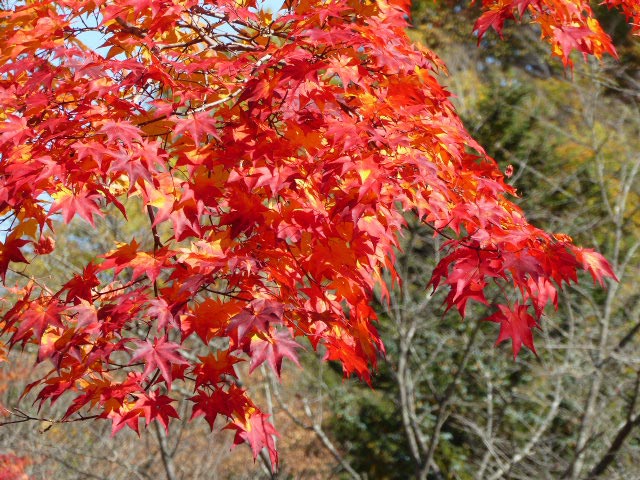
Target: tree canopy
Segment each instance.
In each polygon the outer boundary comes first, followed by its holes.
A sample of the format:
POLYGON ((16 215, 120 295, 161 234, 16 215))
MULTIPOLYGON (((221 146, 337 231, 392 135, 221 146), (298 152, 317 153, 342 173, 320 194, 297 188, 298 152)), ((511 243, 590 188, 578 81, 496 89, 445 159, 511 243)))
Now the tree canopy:
MULTIPOLYGON (((523 345, 534 351, 533 333, 547 304, 558 306, 558 290, 586 269, 597 283, 616 276, 604 257, 590 249, 576 246, 568 235, 548 233, 529 224, 513 198, 516 193, 496 164, 466 130, 436 76, 445 66, 431 50, 413 44, 406 35, 409 5, 403 1, 288 1, 273 13, 254 1, 100 1, 21 2, 0 9, 0 274, 5 292, 0 327, 9 347, 37 346, 39 362, 50 361, 51 371, 29 386, 42 404, 67 398, 65 420, 91 415, 112 420, 113 432, 157 420, 166 428, 178 414, 172 403, 176 385, 191 392, 192 417, 203 416, 212 428, 219 415, 236 434, 236 443, 249 442, 255 456, 265 446, 276 463, 275 428, 237 381, 239 363, 248 361, 250 371, 265 363, 279 376, 284 358, 297 362, 302 339, 366 381, 384 347, 374 325, 376 316, 369 302, 376 288, 387 299, 386 275, 395 280, 394 257, 409 212, 443 238, 442 258, 434 270, 429 286, 448 289, 446 304, 464 317, 470 300, 496 306, 488 319, 499 324, 498 342, 511 339, 514 358, 523 345), (92 225, 111 215, 149 217, 145 238, 123 238, 105 251, 88 242, 82 246, 91 260, 58 284, 30 274, 28 263, 55 250, 55 223, 79 218, 92 225), (87 33, 102 37, 99 49, 88 45, 87 33)), ((569 65, 571 50, 598 56, 616 51, 585 1, 575 0, 485 1, 476 29, 480 37, 491 27, 500 33, 505 20, 516 17, 537 22, 556 55, 569 65)), ((606 4, 620 8, 636 28, 640 12, 636 2, 610 1, 606 4)))

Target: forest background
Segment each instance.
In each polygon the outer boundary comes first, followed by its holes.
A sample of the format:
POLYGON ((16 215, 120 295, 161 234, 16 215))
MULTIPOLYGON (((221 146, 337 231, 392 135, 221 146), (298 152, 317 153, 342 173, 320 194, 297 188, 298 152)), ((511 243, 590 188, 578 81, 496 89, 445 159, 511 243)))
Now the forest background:
MULTIPOLYGON (((514 362, 509 344, 492 347, 497 326, 478 320, 487 316, 488 308, 476 304, 463 323, 456 313, 446 313, 441 294, 431 295, 424 288, 438 259, 440 245, 426 226, 412 222, 403 239, 403 251, 397 256, 403 284, 392 291, 390 306, 379 301, 380 329, 388 351, 369 387, 358 380, 343 380, 340 367, 320 361, 310 350, 300 356, 305 369, 288 368, 280 383, 266 367, 245 378, 246 385, 267 405, 281 437, 277 440, 281 461, 278 478, 428 479, 640 478, 640 407, 637 400, 640 384, 640 292, 637 281, 640 271, 640 183, 637 178, 640 168, 640 42, 632 37, 622 15, 603 9, 598 13, 603 26, 614 39, 621 59, 585 60, 576 57, 573 71, 551 58, 535 27, 506 25, 504 41, 489 33, 478 45, 472 29, 479 12, 463 1, 414 1, 412 38, 438 52, 450 70, 441 80, 455 96, 455 105, 470 132, 503 167, 514 166, 511 182, 522 195, 520 203, 532 223, 547 230, 566 232, 580 245, 596 248, 610 260, 621 282, 609 282, 606 291, 585 281, 562 294, 559 312, 550 311, 537 334, 537 356, 526 350, 514 362)), ((266 456, 254 463, 246 446, 231 450, 232 432, 210 431, 204 422, 192 422, 179 420, 169 436, 154 424, 138 436, 128 430, 111 437, 109 423, 79 422, 63 425, 29 421, 0 427, 0 478, 12 479, 152 479, 273 478, 266 456)), ((84 264, 83 244, 95 236, 87 223, 76 220, 58 229, 56 254, 29 267, 52 276, 84 264)), ((34 362, 29 351, 20 355, 22 368, 0 369, 0 401, 3 409, 12 409, 30 377, 34 362)), ((146 218, 124 222, 113 216, 95 222, 106 251, 123 228, 135 237, 135 230, 146 228, 146 218)), ((38 413, 35 407, 27 415, 55 418, 55 409, 38 413)))

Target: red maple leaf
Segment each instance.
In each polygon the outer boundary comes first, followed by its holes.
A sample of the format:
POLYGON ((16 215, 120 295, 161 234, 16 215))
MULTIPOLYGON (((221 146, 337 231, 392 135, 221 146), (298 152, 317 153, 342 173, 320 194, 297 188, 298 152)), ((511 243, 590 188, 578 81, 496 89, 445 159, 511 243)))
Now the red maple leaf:
POLYGON ((0 123, 0 147, 5 143, 11 142, 15 145, 17 145, 29 135, 29 129, 27 125, 27 118, 15 115, 10 115, 0 123))
POLYGON ((148 340, 144 341, 137 340, 135 342, 138 346, 130 361, 130 365, 140 360, 144 360, 145 366, 143 377, 148 377, 151 372, 158 368, 162 376, 170 387, 172 380, 172 364, 187 364, 186 360, 181 357, 178 352, 181 347, 179 344, 169 342, 165 337, 154 338, 153 342, 148 340))
POLYGON ((105 120, 99 130, 99 132, 105 134, 107 137, 107 142, 117 142, 118 140, 131 149, 133 143, 141 143, 142 139, 141 135, 142 131, 137 127, 127 122, 119 121, 105 120))
POLYGON ((609 262, 599 253, 591 249, 574 247, 573 250, 577 260, 582 264, 583 268, 591 274, 594 282, 594 285, 597 281, 601 286, 604 286, 604 278, 608 277, 617 281, 619 281, 609 262))
POLYGON ((508 8, 498 8, 485 11, 482 15, 476 22, 474 28, 478 35, 478 41, 480 42, 482 38, 489 29, 493 28, 501 37, 505 21, 513 18, 513 15, 508 8))
POLYGON ((196 113, 190 117, 177 119, 173 135, 180 135, 188 132, 195 143, 198 143, 206 139, 209 134, 215 139, 220 140, 217 131, 216 125, 217 121, 215 117, 211 116, 210 112, 205 111, 196 113))
POLYGON ((79 191, 81 192, 74 193, 70 191, 64 191, 56 194, 56 199, 50 210, 51 215, 62 209, 63 218, 65 223, 69 223, 76 213, 81 217, 94 226, 94 215, 104 216, 98 201, 101 197, 97 193, 84 190, 79 191))
POLYGON ((246 420, 235 420, 225 428, 236 430, 236 434, 234 440, 234 446, 246 442, 250 445, 254 458, 258 458, 257 457, 263 448, 267 448, 272 465, 278 465, 278 454, 275 445, 274 437, 279 435, 273 425, 268 421, 269 415, 258 412, 253 414, 246 420))
POLYGON ((152 420, 156 419, 162 424, 167 432, 170 418, 180 418, 174 407, 170 404, 175 401, 166 395, 159 394, 158 390, 152 390, 148 395, 140 394, 140 397, 136 403, 136 407, 140 408, 143 412, 147 426, 152 420))
POLYGON ((108 418, 112 421, 112 431, 111 433, 112 437, 126 426, 130 428, 138 434, 139 434, 139 420, 144 415, 144 411, 140 408, 135 406, 135 402, 127 402, 119 408, 110 411, 105 417, 108 418))
POLYGON ((254 371, 256 368, 266 361, 279 378, 280 376, 283 358, 288 358, 293 361, 296 365, 300 366, 296 352, 296 349, 303 348, 291 338, 291 333, 287 330, 281 330, 269 335, 264 339, 257 335, 251 338, 250 349, 251 363, 250 372, 254 371))
POLYGON ((157 323, 158 329, 163 329, 169 326, 177 329, 178 325, 174 318, 174 316, 169 307, 165 299, 161 298, 156 298, 149 302, 150 306, 147 310, 147 314, 151 317, 157 319, 157 323))
POLYGON ((516 303, 511 307, 504 305, 498 305, 499 311, 490 316, 485 320, 500 323, 500 332, 497 340, 496 345, 511 338, 514 360, 517 356, 523 344, 537 355, 533 341, 532 329, 539 326, 534 317, 528 311, 529 306, 516 303))
POLYGON ((14 262, 29 263, 20 249, 22 247, 30 242, 29 240, 17 238, 13 236, 9 236, 4 242, 0 241, 0 277, 4 283, 6 277, 6 273, 10 262, 14 262))
POLYGON ((228 327, 228 332, 238 345, 249 335, 268 331, 269 326, 282 323, 283 307, 281 303, 274 301, 262 299, 256 299, 251 302, 243 311, 233 317, 228 327))
POLYGON ((89 263, 83 270, 82 274, 74 274, 71 280, 68 281, 62 288, 59 293, 66 291, 66 302, 78 303, 82 301, 89 301, 93 299, 93 294, 92 289, 100 285, 101 284, 96 275, 99 271, 99 267, 93 263, 89 263))
POLYGON ((129 266, 130 262, 136 258, 139 246, 135 238, 129 243, 120 243, 117 248, 104 255, 105 260, 99 267, 98 271, 103 271, 113 267, 116 275, 125 268, 129 266))
POLYGON ((62 327, 61 318, 61 314, 64 310, 64 307, 54 299, 43 300, 30 302, 28 309, 22 313, 16 332, 12 338, 12 342, 16 342, 25 338, 30 330, 33 336, 40 340, 45 330, 50 326, 62 327))
POLYGON ((218 415, 223 415, 227 417, 237 416, 238 418, 243 417, 247 408, 253 408, 244 391, 235 385, 231 385, 228 391, 220 389, 216 389, 212 392, 208 392, 202 389, 198 389, 196 394, 189 399, 194 403, 191 419, 196 418, 203 415, 212 430, 215 422, 218 415))
POLYGON ((46 235, 42 235, 37 243, 34 244, 34 252, 37 254, 42 255, 51 253, 55 247, 55 240, 50 236, 46 235))
POLYGON ((193 370, 196 377, 195 383, 197 388, 203 385, 214 385, 221 381, 223 375, 229 375, 231 378, 236 376, 234 365, 242 360, 234 355, 230 350, 221 350, 220 351, 203 356, 198 357, 201 363, 196 364, 193 370))
POLYGON ((78 329, 82 329, 90 331, 98 331, 100 326, 98 322, 97 313, 95 306, 84 299, 79 301, 80 302, 67 310, 72 314, 78 329))
POLYGON ((184 317, 181 322, 181 326, 184 336, 186 337, 195 332, 206 344, 214 337, 226 334, 230 318, 236 315, 241 310, 243 306, 242 302, 235 301, 225 302, 207 297, 204 302, 197 304, 190 315, 184 317))

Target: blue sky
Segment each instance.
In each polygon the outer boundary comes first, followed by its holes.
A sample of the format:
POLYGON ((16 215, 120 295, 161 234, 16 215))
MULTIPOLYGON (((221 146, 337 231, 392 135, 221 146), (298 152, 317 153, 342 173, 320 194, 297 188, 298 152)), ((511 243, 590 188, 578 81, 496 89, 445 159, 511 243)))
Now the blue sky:
MULTIPOLYGON (((107 51, 99 48, 104 42, 104 36, 97 31, 95 32, 83 32, 78 35, 78 38, 86 45, 90 48, 103 55, 106 55, 107 51)), ((258 8, 260 9, 269 10, 273 12, 280 10, 285 0, 258 0, 258 8)), ((91 22, 85 16, 85 21, 91 26, 92 22, 95 26, 95 21, 91 22)), ((82 22, 78 22, 79 27, 82 22)))

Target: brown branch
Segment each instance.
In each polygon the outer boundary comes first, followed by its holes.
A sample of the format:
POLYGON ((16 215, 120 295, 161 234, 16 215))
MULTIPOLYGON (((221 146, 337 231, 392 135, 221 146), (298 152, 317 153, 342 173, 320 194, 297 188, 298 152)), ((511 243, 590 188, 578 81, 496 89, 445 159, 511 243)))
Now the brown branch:
POLYGON ((162 460, 166 475, 167 480, 177 480, 178 478, 176 473, 175 464, 168 444, 166 432, 161 427, 158 421, 155 421, 154 424, 156 436, 161 455, 162 460))
POLYGON ((432 467, 434 454, 438 444, 441 430, 449 415, 448 408, 449 404, 453 399, 458 380, 466 368, 467 363, 473 346, 480 328, 481 322, 476 322, 456 372, 453 378, 447 387, 443 397, 439 402, 436 420, 430 440, 428 449, 419 473, 419 479, 426 480, 432 467))
POLYGON ((117 23, 121 26, 124 32, 128 33, 140 38, 145 38, 147 34, 147 31, 129 23, 125 20, 120 17, 116 17, 115 19, 117 23))
POLYGON ((636 377, 633 396, 630 402, 629 409, 626 422, 620 427, 605 454, 589 473, 586 479, 592 479, 598 477, 603 474, 615 459, 617 454, 634 428, 640 424, 640 414, 633 415, 640 387, 640 371, 638 371, 636 377))
POLYGON ((57 419, 42 417, 37 417, 30 415, 23 411, 17 408, 13 410, 8 410, 11 416, 16 417, 18 419, 0 422, 0 427, 15 424, 33 421, 41 422, 46 425, 40 432, 43 433, 50 429, 54 424, 69 423, 99 418, 101 415, 95 415, 87 416, 79 415, 73 418, 67 418, 57 419))

